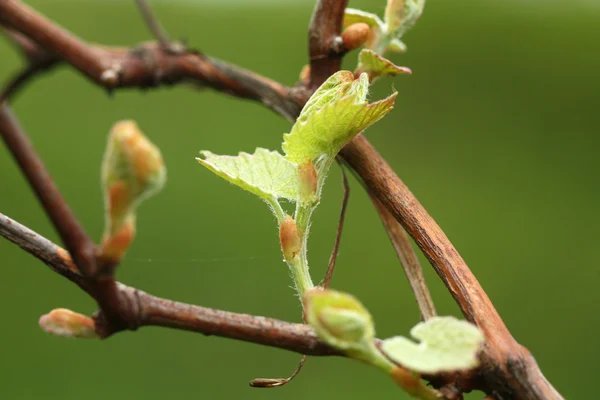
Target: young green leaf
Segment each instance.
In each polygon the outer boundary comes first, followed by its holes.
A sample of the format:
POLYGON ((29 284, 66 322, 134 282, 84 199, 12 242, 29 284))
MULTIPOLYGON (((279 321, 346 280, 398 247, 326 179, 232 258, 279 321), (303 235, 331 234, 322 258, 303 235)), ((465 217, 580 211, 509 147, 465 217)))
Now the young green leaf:
POLYGON ((377 15, 360 10, 352 9, 346 9, 343 22, 345 28, 353 24, 360 23, 367 23, 371 29, 369 37, 365 43, 365 47, 372 50, 383 56, 387 51, 402 52, 406 51, 406 46, 399 40, 408 30, 414 26, 417 20, 421 16, 425 4, 425 0, 388 0, 386 8, 384 22, 377 15))
POLYGON ((402 74, 411 74, 412 72, 409 68, 397 66, 387 59, 381 56, 369 49, 363 49, 359 55, 359 64, 357 68, 357 72, 361 73, 363 72, 367 74, 371 82, 382 76, 396 76, 402 74))
POLYGON ((421 15, 425 4, 425 0, 388 0, 385 15, 384 17, 387 31, 394 34, 398 39, 407 31, 414 26, 417 20, 421 15))
POLYGON ((346 8, 344 14, 343 27, 346 28, 352 24, 361 23, 365 23, 371 27, 374 27, 383 30, 384 26, 384 22, 375 14, 356 9, 346 8))
POLYGON ((271 151, 261 148, 257 148, 254 154, 250 154, 242 152, 235 156, 227 156, 217 155, 207 151, 200 152, 204 158, 196 158, 198 162, 219 176, 243 189, 251 192, 272 204, 279 198, 285 198, 291 200, 296 200, 298 187, 298 178, 296 166, 276 151, 271 151))
POLYGON ((394 337, 384 341, 382 348, 386 355, 403 366, 416 372, 432 374, 440 372, 475 368, 478 364, 477 354, 484 340, 483 334, 476 326, 464 321, 460 321, 453 317, 435 317, 418 324, 410 331, 413 337, 420 340, 419 344, 403 337, 394 337))
POLYGON ((368 93, 369 83, 368 76, 362 73, 358 80, 353 80, 351 71, 339 71, 327 80, 315 93, 311 98, 293 127, 290 133, 284 135, 283 149, 286 154, 286 160, 299 164, 308 161, 314 161, 320 181, 323 178, 338 152, 359 133, 376 122, 388 113, 393 107, 397 92, 387 98, 377 102, 369 104, 366 98, 368 93))

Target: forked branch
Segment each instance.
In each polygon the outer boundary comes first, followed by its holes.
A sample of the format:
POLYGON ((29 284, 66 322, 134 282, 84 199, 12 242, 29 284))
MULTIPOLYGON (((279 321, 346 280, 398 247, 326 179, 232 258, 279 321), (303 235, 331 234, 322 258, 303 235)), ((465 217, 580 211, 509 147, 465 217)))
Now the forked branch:
MULTIPOLYGON (((346 0, 319 0, 315 9, 309 33, 311 72, 308 86, 291 89, 271 80, 192 51, 174 54, 155 44, 146 44, 133 49, 109 48, 89 45, 16 0, 0 0, 0 25, 19 32, 44 51, 70 64, 96 83, 110 90, 122 87, 144 87, 192 81, 240 97, 256 100, 289 119, 295 119, 311 92, 340 67, 341 53, 336 51, 336 39, 339 35, 346 0)), ((467 378, 459 376, 431 377, 438 386, 454 381, 461 392, 477 388, 504 398, 531 399, 558 399, 562 398, 544 378, 531 354, 514 340, 483 289, 447 237, 406 186, 365 138, 360 136, 342 150, 341 155, 358 174, 371 192, 416 241, 450 291, 466 318, 478 325, 486 335, 486 345, 481 354, 482 366, 467 378)), ((303 325, 281 325, 275 320, 240 317, 236 314, 206 309, 158 299, 119 284, 119 293, 129 299, 146 299, 148 305, 135 325, 128 326, 154 325, 165 326, 236 338, 293 350, 305 354, 326 353, 332 349, 322 348, 311 329, 303 325)), ((41 259, 55 268, 62 262, 61 270, 71 270, 64 251, 50 245, 50 252, 41 259)), ((27 242, 27 232, 21 232, 14 241, 25 243, 24 248, 40 250, 40 243, 27 242)), ((70 277, 85 289, 87 284, 72 270, 70 277)), ((2 236, 9 236, 4 228, 2 236)))

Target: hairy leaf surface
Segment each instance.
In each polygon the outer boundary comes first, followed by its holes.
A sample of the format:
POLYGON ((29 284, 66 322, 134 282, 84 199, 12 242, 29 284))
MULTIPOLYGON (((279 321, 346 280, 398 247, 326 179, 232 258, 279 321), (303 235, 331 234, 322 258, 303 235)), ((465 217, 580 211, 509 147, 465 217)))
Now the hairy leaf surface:
POLYGON ((216 174, 228 181, 269 201, 284 198, 292 200, 296 200, 298 183, 296 166, 284 158, 278 151, 271 151, 261 148, 257 148, 254 154, 250 154, 242 152, 235 156, 216 155, 208 151, 201 151, 203 158, 197 158, 198 162, 216 174))
POLYGON ((411 336, 421 341, 418 344, 404 337, 394 337, 384 341, 382 348, 386 355, 403 366, 416 372, 432 374, 445 371, 450 371, 474 368, 478 365, 477 353, 484 340, 483 334, 475 325, 457 319, 453 317, 434 317, 427 321, 417 324, 411 331, 411 336))

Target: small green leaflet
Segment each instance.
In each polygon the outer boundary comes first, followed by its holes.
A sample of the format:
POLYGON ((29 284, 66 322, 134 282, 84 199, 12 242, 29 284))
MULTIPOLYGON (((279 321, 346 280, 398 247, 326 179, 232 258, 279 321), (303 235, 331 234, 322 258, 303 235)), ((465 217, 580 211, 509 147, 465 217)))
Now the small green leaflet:
POLYGON ((356 71, 368 73, 367 74, 371 82, 382 76, 396 76, 402 74, 411 74, 412 72, 409 68, 397 66, 387 59, 381 56, 369 49, 363 49, 359 55, 359 64, 356 71))
POLYGON ((411 336, 421 341, 419 344, 401 336, 386 339, 382 345, 382 349, 386 355, 403 366, 418 373, 434 374, 439 372, 460 370, 473 368, 478 365, 477 353, 484 341, 484 337, 482 333, 476 326, 464 321, 459 320, 453 317, 434 317, 427 321, 417 324, 411 331, 411 336))
POLYGON ((315 93, 301 114, 290 133, 284 135, 284 141, 282 147, 286 155, 286 159, 295 163, 317 160, 316 165, 319 177, 321 177, 340 150, 357 135, 387 114, 393 107, 397 92, 387 98, 377 102, 369 104, 366 99, 369 87, 369 81, 366 74, 361 74, 359 79, 350 81, 351 71, 339 71, 328 79, 315 93))
POLYGON ((287 160, 278 151, 271 151, 261 148, 257 148, 254 154, 250 154, 242 152, 235 156, 227 156, 217 155, 207 151, 200 152, 204 158, 196 158, 199 163, 226 180, 269 201, 273 201, 279 198, 285 198, 291 200, 295 200, 297 196, 298 179, 296 166, 287 160))
POLYGON ((350 8, 345 10, 343 25, 346 28, 355 23, 366 23, 371 29, 371 33, 370 37, 364 47, 372 50, 382 55, 387 51, 402 52, 406 51, 406 46, 399 40, 407 31, 414 26, 416 22, 421 15, 425 4, 425 0, 388 0, 383 22, 376 14, 350 8))
POLYGON ((356 9, 346 8, 344 15, 343 28, 346 28, 351 25, 357 23, 365 23, 371 27, 376 27, 381 30, 385 29, 384 28, 384 24, 382 20, 375 14, 356 9))

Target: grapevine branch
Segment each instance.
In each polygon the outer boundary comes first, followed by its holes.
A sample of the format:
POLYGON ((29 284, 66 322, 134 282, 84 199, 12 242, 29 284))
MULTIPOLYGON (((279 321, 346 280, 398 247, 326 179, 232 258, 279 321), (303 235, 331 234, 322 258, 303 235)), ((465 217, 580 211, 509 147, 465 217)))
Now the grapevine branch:
MULTIPOLYGON (((158 326, 241 340, 284 349, 314 356, 341 355, 338 351, 319 341, 312 328, 304 324, 291 323, 269 318, 216 310, 177 302, 156 297, 118 282, 117 286, 120 297, 132 304, 137 311, 131 329, 136 329, 143 326, 158 326)), ((89 283, 89 278, 84 277, 73 262, 68 252, 37 233, 0 213, 0 234, 49 266, 52 270, 75 283, 93 297, 93 289, 89 283)))
MULTIPOLYGON (((197 51, 172 52, 157 43, 146 43, 131 49, 102 47, 88 44, 17 0, 0 0, 0 26, 26 39, 19 43, 26 54, 47 54, 57 62, 65 62, 80 71, 92 81, 108 90, 130 87, 142 88, 191 82, 210 87, 228 94, 257 101, 290 120, 294 120, 309 96, 326 78, 339 69, 343 52, 338 42, 346 0, 318 0, 312 17, 309 32, 310 78, 307 83, 290 88, 254 73, 209 57, 197 51)), ((466 318, 479 326, 485 334, 486 344, 480 355, 481 367, 466 374, 459 373, 428 377, 437 387, 449 384, 461 391, 480 389, 498 398, 535 399, 562 399, 560 395, 544 377, 531 354, 514 340, 483 289, 447 237, 406 186, 362 134, 343 149, 341 155, 360 177, 369 191, 409 233, 424 253, 453 296, 466 318)), ((157 325, 229 337, 288 349, 311 355, 333 354, 332 350, 318 341, 311 328, 301 325, 201 308, 156 298, 140 291, 117 284, 119 298, 131 305, 128 326, 112 326, 108 317, 106 336, 123 329, 147 325, 157 325)), ((16 226, 16 222, 0 217, 0 233, 48 264, 94 296, 94 289, 89 286, 90 277, 82 277, 70 261, 68 253, 38 236, 27 238, 32 232, 23 227, 12 231, 5 226, 16 226)))

